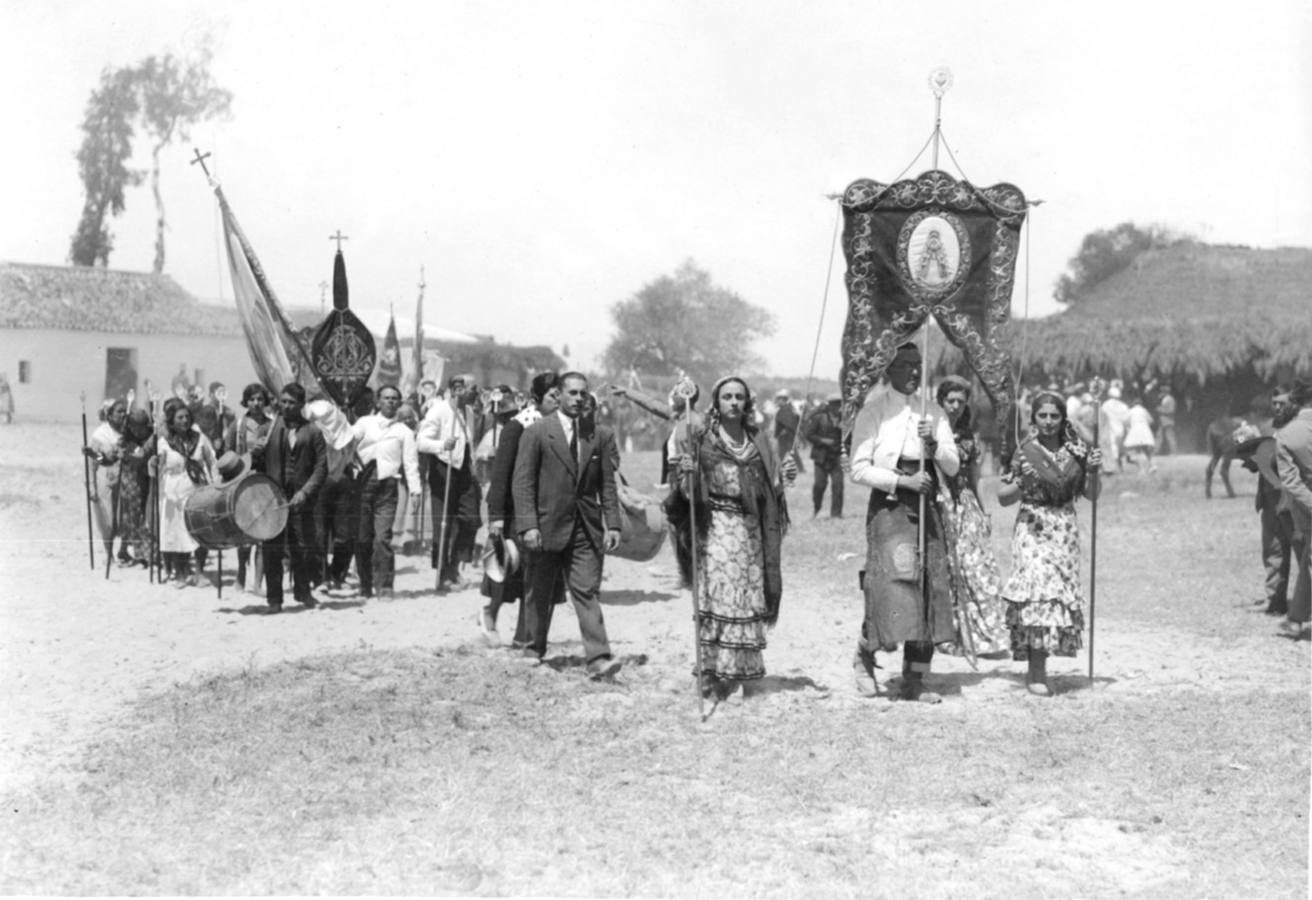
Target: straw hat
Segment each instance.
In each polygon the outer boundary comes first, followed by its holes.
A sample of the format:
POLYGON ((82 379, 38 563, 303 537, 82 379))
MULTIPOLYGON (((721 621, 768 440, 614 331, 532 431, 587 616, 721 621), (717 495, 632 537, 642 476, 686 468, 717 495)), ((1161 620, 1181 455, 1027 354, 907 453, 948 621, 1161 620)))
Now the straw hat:
POLYGON ((249 458, 231 451, 225 451, 217 461, 217 466, 221 480, 226 483, 236 480, 246 473, 250 464, 249 458))
POLYGON ((489 539, 483 556, 484 570, 489 579, 496 583, 502 583, 520 568, 520 555, 516 542, 494 534, 489 539))

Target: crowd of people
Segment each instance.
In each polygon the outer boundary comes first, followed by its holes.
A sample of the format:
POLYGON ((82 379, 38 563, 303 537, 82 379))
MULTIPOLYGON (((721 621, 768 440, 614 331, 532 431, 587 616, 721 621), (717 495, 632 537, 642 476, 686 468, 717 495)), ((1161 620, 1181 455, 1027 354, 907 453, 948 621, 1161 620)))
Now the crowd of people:
MULTIPOLYGON (((498 621, 504 606, 519 605, 509 649, 531 665, 543 662, 555 605, 571 598, 592 677, 610 677, 621 667, 609 644, 599 596, 605 557, 621 543, 620 450, 613 430, 597 421, 598 400, 581 372, 542 372, 522 394, 505 384, 484 392, 468 374, 423 384, 409 399, 394 385, 366 391, 348 413, 290 383, 275 396, 258 383, 243 389, 240 414, 227 408, 223 384, 169 398, 153 416, 130 397, 107 401, 86 452, 97 470, 90 497, 106 550, 125 566, 160 563, 162 579, 182 587, 198 585, 208 554, 185 520, 189 499, 201 486, 233 484, 255 472, 272 481, 285 501, 286 522, 275 537, 240 543, 236 583, 243 590, 263 590, 267 612, 280 612, 288 575, 295 603, 313 608, 352 579, 359 598, 392 597, 399 540, 431 508, 431 559, 438 593, 479 584, 484 599, 476 623, 488 644, 501 645, 498 621)), ((1047 658, 1077 654, 1086 624, 1075 501, 1096 498, 1109 461, 1128 448, 1151 454, 1162 434, 1149 441, 1151 417, 1115 384, 1095 412, 1126 423, 1109 444, 1094 445, 1079 392, 1038 390, 1023 398, 1028 431, 1000 476, 999 503, 1017 506, 1010 574, 1001 576, 979 487, 986 450, 973 416, 971 383, 949 376, 922 399, 922 364, 917 346, 905 343, 861 408, 845 440, 838 396, 802 416, 784 391, 774 397, 772 418, 763 418, 748 382, 734 375, 715 382, 705 412, 696 409, 702 391, 684 378, 669 395, 661 446, 668 518, 682 580, 697 597, 697 680, 704 696, 718 699, 765 675, 764 651, 783 599, 782 546, 790 522, 785 491, 804 469, 800 441, 810 447, 813 517, 829 494, 831 517, 841 518, 845 481, 870 489, 865 519, 864 615, 853 661, 855 690, 864 697, 884 694, 876 655, 903 647, 899 699, 937 702, 924 683, 936 651, 1025 661, 1030 692, 1048 695, 1047 658)), ((1308 535, 1312 518, 1312 391, 1302 382, 1276 397, 1281 414, 1254 464, 1267 485, 1259 493, 1270 607, 1300 624, 1308 620, 1308 535)))

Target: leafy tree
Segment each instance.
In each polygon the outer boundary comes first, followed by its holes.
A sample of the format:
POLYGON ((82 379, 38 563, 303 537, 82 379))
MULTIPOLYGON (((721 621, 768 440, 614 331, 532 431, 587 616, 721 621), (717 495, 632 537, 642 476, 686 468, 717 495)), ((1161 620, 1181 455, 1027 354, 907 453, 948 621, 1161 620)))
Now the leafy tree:
POLYGON ((1068 273, 1060 276, 1054 290, 1054 297, 1059 303, 1070 304, 1082 300, 1096 285, 1126 268, 1141 254, 1149 250, 1167 247, 1188 239, 1184 235, 1156 225, 1141 228, 1130 222, 1123 222, 1113 228, 1095 231, 1085 236, 1079 251, 1068 263, 1068 273))
POLYGON ((134 71, 125 69, 111 71, 106 68, 88 102, 82 123, 83 141, 76 157, 85 194, 84 205, 76 231, 71 240, 70 258, 74 265, 106 267, 114 241, 104 219, 122 214, 125 209, 124 190, 141 182, 141 173, 128 167, 132 151, 133 123, 140 109, 134 71))
POLYGON ((603 357, 610 372, 638 371, 671 375, 683 369, 703 386, 715 378, 756 365, 761 360, 751 351, 755 340, 774 334, 775 322, 771 312, 750 303, 732 291, 712 283, 710 274, 688 259, 671 275, 664 275, 647 284, 631 298, 615 303, 610 310, 617 330, 603 357))
POLYGON ((124 190, 142 182, 143 172, 129 168, 136 124, 143 126, 152 139, 151 185, 157 210, 154 273, 162 272, 165 260, 165 216, 160 185, 160 153, 176 139, 187 140, 191 125, 228 113, 232 94, 214 85, 209 69, 213 53, 207 38, 196 53, 185 60, 170 54, 148 57, 135 66, 103 71, 99 87, 92 93, 83 122, 84 139, 77 156, 86 197, 81 218, 70 248, 70 258, 76 265, 106 265, 114 244, 104 217, 121 215, 125 208, 124 190))
POLYGON ((192 59, 180 59, 172 54, 146 57, 136 68, 142 111, 141 122, 152 139, 151 187, 157 211, 155 253, 153 267, 155 273, 162 273, 165 260, 165 215, 160 186, 160 155, 162 150, 175 140, 188 141, 191 125, 227 114, 233 97, 230 92, 215 85, 209 70, 213 50, 206 40, 192 59))

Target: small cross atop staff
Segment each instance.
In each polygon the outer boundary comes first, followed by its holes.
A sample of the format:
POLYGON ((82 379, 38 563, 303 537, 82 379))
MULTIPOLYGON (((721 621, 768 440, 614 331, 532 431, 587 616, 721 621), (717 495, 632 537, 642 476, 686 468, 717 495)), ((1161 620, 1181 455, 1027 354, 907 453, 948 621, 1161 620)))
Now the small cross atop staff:
POLYGON ((334 235, 330 235, 328 239, 337 241, 337 249, 340 253, 341 247, 341 242, 350 238, 342 234, 339 228, 334 235))
POLYGON ((426 288, 425 271, 424 266, 421 265, 420 277, 420 281, 418 287, 421 292, 426 288))
POLYGON ((196 156, 188 162, 191 164, 200 164, 207 177, 210 175, 205 160, 213 154, 209 152, 202 154, 198 148, 193 148, 196 156))

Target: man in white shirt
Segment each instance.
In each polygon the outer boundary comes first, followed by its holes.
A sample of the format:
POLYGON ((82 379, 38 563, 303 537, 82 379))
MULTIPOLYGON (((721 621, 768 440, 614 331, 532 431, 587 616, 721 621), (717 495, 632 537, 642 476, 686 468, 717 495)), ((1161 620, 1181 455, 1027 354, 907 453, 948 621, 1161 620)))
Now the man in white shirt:
POLYGON ((398 500, 399 479, 403 476, 409 488, 409 501, 412 507, 418 507, 420 484, 416 440, 410 429, 396 418, 402 399, 400 389, 385 385, 377 393, 377 413, 359 418, 352 427, 356 442, 356 451, 363 468, 359 476, 359 530, 356 542, 356 554, 361 596, 370 597, 376 589, 380 597, 390 598, 394 589, 395 553, 392 543, 398 500))
POLYGON ((439 590, 463 588, 468 584, 460 573, 460 564, 473 561, 477 534, 480 524, 481 489, 472 469, 473 438, 477 430, 472 418, 472 402, 479 392, 472 376, 458 375, 448 381, 448 398, 435 400, 421 422, 417 437, 418 451, 434 456, 429 476, 434 522, 433 566, 437 569, 440 558, 443 571, 438 575, 439 590), (447 485, 448 476, 451 482, 449 491, 447 485))
POLYGON ((904 643, 901 699, 938 702, 939 696, 923 689, 924 675, 929 671, 935 643, 955 639, 945 546, 933 499, 939 474, 954 475, 959 467, 959 456, 946 414, 931 400, 926 405, 927 415, 921 417, 921 356, 914 342, 902 345, 886 373, 888 382, 871 391, 853 426, 851 464, 851 481, 872 488, 867 514, 867 562, 864 574, 865 618, 854 664, 857 691, 864 696, 877 696, 878 690, 874 677, 875 650, 891 650, 904 643), (926 497, 926 559, 920 560, 918 537, 921 496, 926 497), (921 471, 922 446, 928 465, 921 471))

